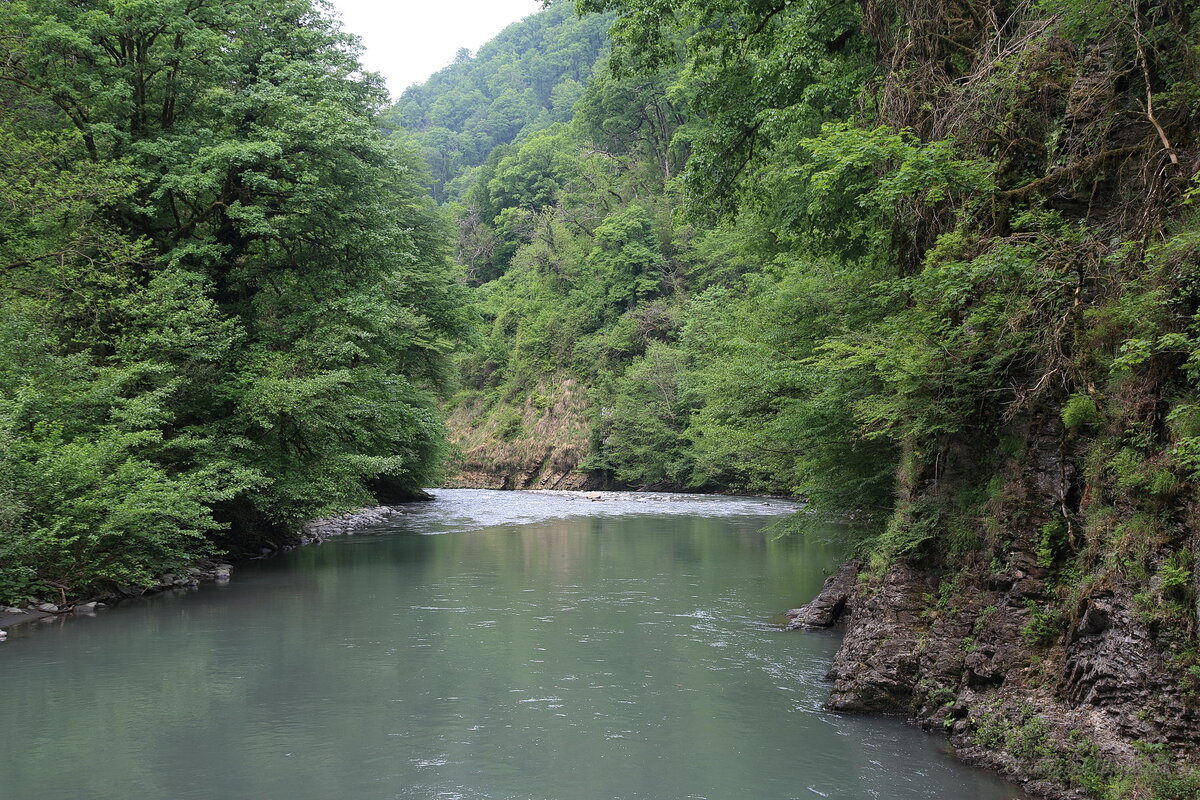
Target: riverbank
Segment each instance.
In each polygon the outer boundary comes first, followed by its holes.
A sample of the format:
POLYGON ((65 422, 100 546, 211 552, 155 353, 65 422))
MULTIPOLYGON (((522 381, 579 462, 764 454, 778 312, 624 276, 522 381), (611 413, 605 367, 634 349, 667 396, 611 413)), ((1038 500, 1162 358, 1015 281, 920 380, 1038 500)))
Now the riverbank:
POLYGON ((898 563, 881 575, 869 575, 863 562, 850 561, 827 580, 821 592, 807 605, 789 612, 791 629, 844 627, 844 638, 826 677, 832 683, 827 705, 835 711, 904 714, 925 729, 947 731, 960 759, 996 771, 1034 795, 1055 800, 1135 798, 1149 800, 1194 800, 1200 794, 1200 722, 1187 679, 1155 646, 1146 616, 1137 614, 1130 586, 1087 601, 1067 641, 1036 640, 1037 608, 1027 600, 1042 590, 1039 578, 1022 569, 1010 575, 963 576, 958 594, 939 597, 935 581, 918 569, 898 563))
POLYGON ((329 538, 345 535, 359 529, 384 522, 403 512, 402 506, 373 506, 317 519, 304 524, 274 548, 264 548, 256 555, 224 560, 202 560, 180 574, 168 573, 159 576, 156 584, 145 587, 120 587, 112 593, 95 596, 81 602, 67 602, 64 596, 62 603, 44 602, 18 607, 0 606, 0 643, 7 638, 7 630, 19 626, 38 623, 77 614, 92 615, 103 609, 127 600, 173 590, 196 588, 203 583, 221 583, 230 580, 236 563, 270 557, 310 544, 319 544, 329 538))
MULTIPOLYGON (((9 610, 0 605, 0 632, 7 628, 82 613, 90 614, 109 606, 134 598, 175 590, 194 588, 203 583, 228 581, 237 563, 271 557, 307 545, 318 544, 330 538, 345 535, 363 528, 383 523, 406 513, 406 509, 433 499, 429 494, 399 504, 366 507, 310 521, 270 547, 262 547, 257 553, 224 560, 207 560, 199 562, 181 574, 168 573, 160 576, 156 584, 146 587, 123 587, 109 594, 90 597, 85 601, 72 603, 54 603, 47 601, 9 610)), ((701 493, 681 492, 584 491, 555 489, 520 490, 525 494, 555 497, 582 503, 634 504, 674 504, 699 501, 701 493)), ((791 501, 787 498, 745 495, 721 495, 732 499, 739 497, 758 501, 764 506, 779 501, 791 501)))

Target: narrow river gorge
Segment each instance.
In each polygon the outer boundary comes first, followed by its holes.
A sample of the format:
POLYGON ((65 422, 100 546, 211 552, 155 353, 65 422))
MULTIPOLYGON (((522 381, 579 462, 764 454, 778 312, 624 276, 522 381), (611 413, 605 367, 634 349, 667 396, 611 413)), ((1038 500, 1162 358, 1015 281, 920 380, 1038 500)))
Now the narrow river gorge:
POLYGON ((778 800, 789 798, 1007 800, 1024 796, 1010 784, 953 760, 943 741, 892 718, 841 716, 824 711, 824 673, 839 641, 831 634, 783 633, 775 623, 783 610, 814 595, 839 555, 816 542, 774 535, 769 526, 792 506, 761 499, 621 494, 597 502, 565 493, 438 490, 434 501, 405 507, 391 522, 272 559, 239 566, 229 584, 131 602, 96 615, 14 628, 1 651, 0 796, 14 800, 310 799, 477 798, 557 800, 644 799, 778 800))

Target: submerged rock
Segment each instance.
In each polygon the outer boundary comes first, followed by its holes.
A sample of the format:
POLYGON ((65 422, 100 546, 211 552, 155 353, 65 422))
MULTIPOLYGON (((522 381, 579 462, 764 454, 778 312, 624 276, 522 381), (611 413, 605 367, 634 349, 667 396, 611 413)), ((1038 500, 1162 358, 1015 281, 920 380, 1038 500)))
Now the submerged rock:
MULTIPOLYGON (((319 544, 329 537, 343 535, 365 527, 385 522, 391 518, 402 513, 402 509, 390 506, 363 508, 356 512, 349 512, 326 518, 314 520, 304 525, 287 544, 285 549, 312 544, 319 544)), ((222 565, 230 569, 229 565, 222 565)))

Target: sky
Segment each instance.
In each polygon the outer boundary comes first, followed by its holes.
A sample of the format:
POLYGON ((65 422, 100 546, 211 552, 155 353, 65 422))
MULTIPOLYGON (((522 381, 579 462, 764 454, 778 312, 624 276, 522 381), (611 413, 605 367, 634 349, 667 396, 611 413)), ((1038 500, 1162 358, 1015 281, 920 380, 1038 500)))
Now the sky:
POLYGON ((540 10, 540 0, 332 0, 332 4, 341 14, 345 30, 361 37, 365 48, 362 61, 367 69, 382 74, 393 97, 397 97, 409 85, 422 82, 432 74, 452 62, 458 50, 465 47, 474 52, 508 25, 540 10))

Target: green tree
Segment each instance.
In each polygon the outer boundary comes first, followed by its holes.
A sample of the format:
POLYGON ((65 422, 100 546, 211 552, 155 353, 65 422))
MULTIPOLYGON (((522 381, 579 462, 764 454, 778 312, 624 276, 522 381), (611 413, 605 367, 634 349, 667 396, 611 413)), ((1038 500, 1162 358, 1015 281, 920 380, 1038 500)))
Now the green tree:
POLYGON ((375 119, 385 97, 375 78, 361 76, 354 42, 308 0, 262 2, 11 2, 0 8, 0 102, 7 110, 0 132, 8 146, 0 166, 10 202, 0 219, 0 256, 7 277, 0 296, 10 321, 0 346, 11 377, 0 390, 4 402, 6 501, 25 510, 3 543, 18 574, 12 592, 52 580, 79 592, 104 582, 146 584, 153 574, 207 551, 206 539, 235 545, 324 512, 372 501, 372 491, 409 492, 432 478, 443 442, 432 394, 445 376, 445 357, 468 323, 464 299, 444 251, 447 230, 422 189, 424 167, 414 150, 379 133, 375 119))

